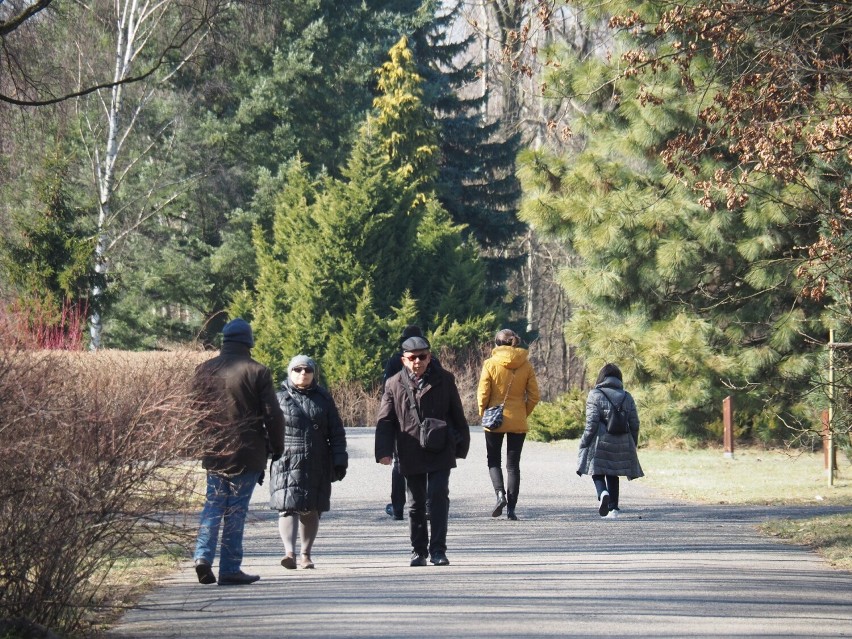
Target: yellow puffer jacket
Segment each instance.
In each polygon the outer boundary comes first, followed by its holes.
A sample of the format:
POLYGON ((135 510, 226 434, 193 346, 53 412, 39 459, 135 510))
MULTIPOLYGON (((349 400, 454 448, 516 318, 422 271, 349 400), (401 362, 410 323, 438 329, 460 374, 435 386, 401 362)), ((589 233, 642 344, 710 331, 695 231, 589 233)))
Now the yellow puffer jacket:
POLYGON ((526 433, 528 429, 527 418, 540 399, 536 377, 532 366, 528 360, 528 351, 522 348, 505 345, 495 347, 490 358, 484 362, 479 382, 477 395, 479 414, 482 415, 486 408, 503 403, 505 395, 504 418, 501 427, 493 432, 510 433, 526 433))

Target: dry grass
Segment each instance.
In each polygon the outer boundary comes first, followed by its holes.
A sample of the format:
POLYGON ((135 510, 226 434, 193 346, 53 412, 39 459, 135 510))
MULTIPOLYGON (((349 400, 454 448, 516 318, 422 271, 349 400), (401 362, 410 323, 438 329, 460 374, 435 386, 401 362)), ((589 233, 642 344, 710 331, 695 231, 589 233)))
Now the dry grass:
POLYGON ((800 545, 808 546, 826 559, 833 566, 843 570, 852 571, 852 515, 848 514, 835 515, 798 520, 785 519, 772 521, 760 526, 760 530, 766 534, 800 545))

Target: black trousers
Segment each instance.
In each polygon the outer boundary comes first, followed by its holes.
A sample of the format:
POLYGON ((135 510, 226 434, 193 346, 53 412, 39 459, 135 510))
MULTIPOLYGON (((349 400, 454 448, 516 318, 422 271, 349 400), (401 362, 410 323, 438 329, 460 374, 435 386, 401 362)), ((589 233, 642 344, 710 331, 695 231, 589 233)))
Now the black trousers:
POLYGON ((398 456, 394 452, 392 470, 391 495, 391 502, 394 515, 402 517, 406 500, 406 485, 404 476, 400 473, 398 456))
MULTIPOLYGON (((517 502, 520 484, 520 461, 526 433, 505 433, 507 445, 506 456, 506 465, 508 485, 505 489, 509 506, 514 507, 517 502)), ((494 490, 504 490, 501 455, 504 433, 493 433, 485 432, 487 462, 494 490)))
POLYGON ((595 486, 598 499, 599 500, 602 493, 605 489, 609 494, 609 510, 618 509, 619 489, 619 477, 611 475, 591 475, 595 486))
POLYGON ((431 554, 437 551, 445 552, 448 522, 449 502, 449 485, 450 469, 405 476, 409 508, 410 537, 413 550, 418 554, 423 555, 431 554), (426 518, 427 495, 430 501, 430 520, 426 518))

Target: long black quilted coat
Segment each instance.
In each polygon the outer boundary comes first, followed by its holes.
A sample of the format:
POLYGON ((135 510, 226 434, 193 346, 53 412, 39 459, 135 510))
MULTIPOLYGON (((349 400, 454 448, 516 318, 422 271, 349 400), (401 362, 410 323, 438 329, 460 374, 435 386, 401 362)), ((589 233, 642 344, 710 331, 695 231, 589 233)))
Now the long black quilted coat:
POLYGON ((637 452, 638 436, 640 424, 636 405, 631 395, 624 390, 622 382, 614 377, 606 377, 603 382, 590 391, 586 404, 586 424, 579 448, 577 474, 626 476, 629 480, 644 476, 639 462, 637 452), (607 394, 616 405, 620 405, 624 397, 624 407, 627 411, 630 430, 628 434, 612 435, 606 432, 606 421, 612 408, 601 388, 607 389, 607 394))
POLYGON ((270 508, 281 511, 312 511, 327 512, 330 508, 331 483, 335 478, 334 467, 348 467, 345 430, 332 397, 327 390, 315 384, 305 390, 296 389, 288 380, 283 383, 277 397, 284 415, 285 431, 285 448, 282 458, 272 464, 269 486, 270 494, 270 508))

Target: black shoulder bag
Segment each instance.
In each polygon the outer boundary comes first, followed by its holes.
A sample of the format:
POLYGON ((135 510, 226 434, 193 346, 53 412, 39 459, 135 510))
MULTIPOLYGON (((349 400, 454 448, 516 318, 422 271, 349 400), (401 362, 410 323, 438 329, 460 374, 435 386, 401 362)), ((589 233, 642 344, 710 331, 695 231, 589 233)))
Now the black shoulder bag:
POLYGON ((439 452, 445 449, 447 443, 448 425, 446 421, 435 418, 423 418, 411 387, 409 381, 406 379, 401 381, 408 395, 410 406, 415 412, 419 423, 419 436, 420 446, 425 450, 431 452, 439 452))

